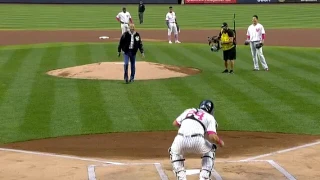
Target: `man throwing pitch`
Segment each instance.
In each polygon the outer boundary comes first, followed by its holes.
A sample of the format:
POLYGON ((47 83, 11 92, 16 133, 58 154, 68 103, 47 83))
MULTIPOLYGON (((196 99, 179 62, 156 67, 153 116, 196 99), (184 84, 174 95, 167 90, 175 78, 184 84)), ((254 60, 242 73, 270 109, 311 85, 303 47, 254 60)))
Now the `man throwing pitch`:
POLYGON ((180 43, 180 41, 178 39, 178 32, 179 34, 178 27, 176 17, 176 15, 171 6, 169 7, 169 11, 166 15, 166 22, 168 30, 168 38, 169 44, 172 44, 171 38, 171 34, 174 33, 175 39, 175 43, 180 43))
POLYGON ((184 167, 184 155, 189 153, 202 155, 202 166, 201 171, 199 176, 200 180, 209 180, 213 169, 215 157, 215 153, 217 146, 213 142, 223 147, 225 143, 218 137, 217 132, 217 123, 213 115, 214 109, 214 105, 212 101, 206 100, 200 102, 199 108, 191 108, 187 109, 180 115, 177 118, 173 123, 174 126, 179 127, 178 133, 169 149, 170 157, 173 169, 176 174, 177 180, 186 180, 186 171, 184 167), (208 135, 209 140, 205 139, 205 135, 208 135))
POLYGON ((247 34, 247 40, 245 41, 245 45, 249 45, 250 43, 251 52, 253 60, 254 66, 254 71, 258 71, 259 69, 258 58, 259 56, 260 62, 265 71, 269 71, 269 69, 264 56, 263 54, 262 47, 264 43, 265 37, 265 32, 264 28, 262 24, 258 23, 258 16, 256 15, 254 15, 252 19, 253 24, 252 24, 248 27, 247 34))
POLYGON ((125 6, 124 8, 123 6, 122 11, 121 13, 120 11, 116 17, 117 21, 120 22, 121 26, 122 35, 125 32, 129 31, 129 22, 132 23, 133 23, 132 17, 131 16, 129 12, 127 12, 125 6))

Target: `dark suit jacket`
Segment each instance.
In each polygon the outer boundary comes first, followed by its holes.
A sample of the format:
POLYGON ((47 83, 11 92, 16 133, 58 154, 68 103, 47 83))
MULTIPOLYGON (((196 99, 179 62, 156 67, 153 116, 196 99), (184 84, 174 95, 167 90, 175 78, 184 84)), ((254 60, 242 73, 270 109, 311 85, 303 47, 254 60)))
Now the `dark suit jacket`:
POLYGON ((142 12, 142 14, 145 10, 145 5, 143 4, 139 4, 138 11, 138 12, 142 12))
MULTIPOLYGON (((126 32, 121 36, 118 47, 118 52, 121 52, 121 49, 124 53, 128 53, 130 44, 131 42, 131 34, 130 32, 126 32)), ((144 52, 142 41, 140 35, 138 32, 135 32, 134 37, 134 43, 132 51, 133 55, 135 55, 139 49, 141 53, 145 53, 144 52)))

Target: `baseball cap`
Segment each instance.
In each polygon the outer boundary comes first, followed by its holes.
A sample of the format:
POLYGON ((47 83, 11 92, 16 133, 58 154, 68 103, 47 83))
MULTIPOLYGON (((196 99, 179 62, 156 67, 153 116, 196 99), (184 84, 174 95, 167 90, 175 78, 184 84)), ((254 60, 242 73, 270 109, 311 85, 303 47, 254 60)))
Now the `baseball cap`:
POLYGON ((225 22, 224 21, 221 27, 222 28, 227 26, 229 25, 225 22))

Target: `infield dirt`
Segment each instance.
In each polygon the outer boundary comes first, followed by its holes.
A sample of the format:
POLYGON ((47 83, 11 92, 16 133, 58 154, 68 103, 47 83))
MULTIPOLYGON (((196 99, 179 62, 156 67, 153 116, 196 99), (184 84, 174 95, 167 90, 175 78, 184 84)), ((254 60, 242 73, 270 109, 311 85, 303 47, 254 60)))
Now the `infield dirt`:
MULTIPOLYGON (((155 166, 150 165, 132 166, 110 164, 106 161, 133 163, 147 163, 160 162, 168 179, 174 179, 167 151, 177 132, 162 132, 115 133, 96 135, 72 136, 5 144, 0 146, 6 149, 0 149, 0 179, 30 179, 34 180, 53 179, 63 180, 68 179, 92 179, 92 175, 88 169, 88 165, 96 165, 95 170, 96 179, 133 179, 140 180, 161 179, 155 166), (44 153, 66 154, 66 157, 44 153), (11 149, 19 149, 28 151, 15 151, 11 149), (29 151, 37 151, 41 153, 33 153, 29 151)), ((271 153, 284 149, 319 141, 320 136, 250 132, 236 132, 218 131, 219 135, 224 139, 226 146, 217 150, 217 156, 215 168, 223 179, 248 179, 252 180, 259 179, 289 179, 267 161, 254 161, 242 162, 238 161, 270 152, 268 156, 252 159, 271 160, 282 167, 297 179, 307 180, 320 178, 320 143, 296 149, 292 149, 278 153, 271 153)), ((68 31, 0 31, 1 45, 35 44, 39 43, 62 42, 99 42, 104 43, 116 40, 120 35, 120 31, 82 31, 68 31), (110 37, 110 41, 102 41, 97 38, 105 34, 110 37)), ((319 30, 290 29, 292 30, 268 30, 266 44, 268 46, 286 46, 319 47, 320 37, 316 36, 312 39, 305 40, 301 34, 312 33, 319 30)), ((194 31, 190 30, 183 30, 180 35, 180 40, 184 43, 191 42, 206 43, 207 36, 217 35, 217 31, 201 30, 194 31)), ((166 31, 139 31, 143 38, 153 41, 167 41, 166 31)), ((200 156, 186 156, 186 169, 199 169, 201 162, 200 156)), ((243 42, 245 37, 245 31, 238 30, 238 42, 243 42)), ((198 174, 187 176, 191 179, 197 179, 198 174)))

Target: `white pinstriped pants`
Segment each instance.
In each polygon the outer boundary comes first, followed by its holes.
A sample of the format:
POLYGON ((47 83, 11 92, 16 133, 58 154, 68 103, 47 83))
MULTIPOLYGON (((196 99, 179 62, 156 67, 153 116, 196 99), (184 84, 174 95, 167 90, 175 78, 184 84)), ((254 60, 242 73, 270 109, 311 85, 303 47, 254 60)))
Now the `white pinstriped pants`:
POLYGON ((193 137, 184 137, 180 135, 177 135, 174 140, 171 146, 171 151, 176 154, 183 155, 186 153, 203 154, 204 154, 212 150, 212 143, 211 143, 203 137, 199 136, 193 137))
POLYGON ((182 180, 186 180, 186 172, 184 166, 184 154, 188 153, 197 154, 201 154, 202 156, 202 166, 201 170, 200 175, 199 174, 200 179, 209 179, 211 174, 212 169, 214 165, 215 155, 215 149, 211 149, 213 148, 213 144, 211 143, 203 137, 199 136, 193 137, 189 136, 187 137, 179 135, 177 135, 174 140, 170 148, 170 159, 172 163, 173 170, 175 171, 177 178, 182 180))

